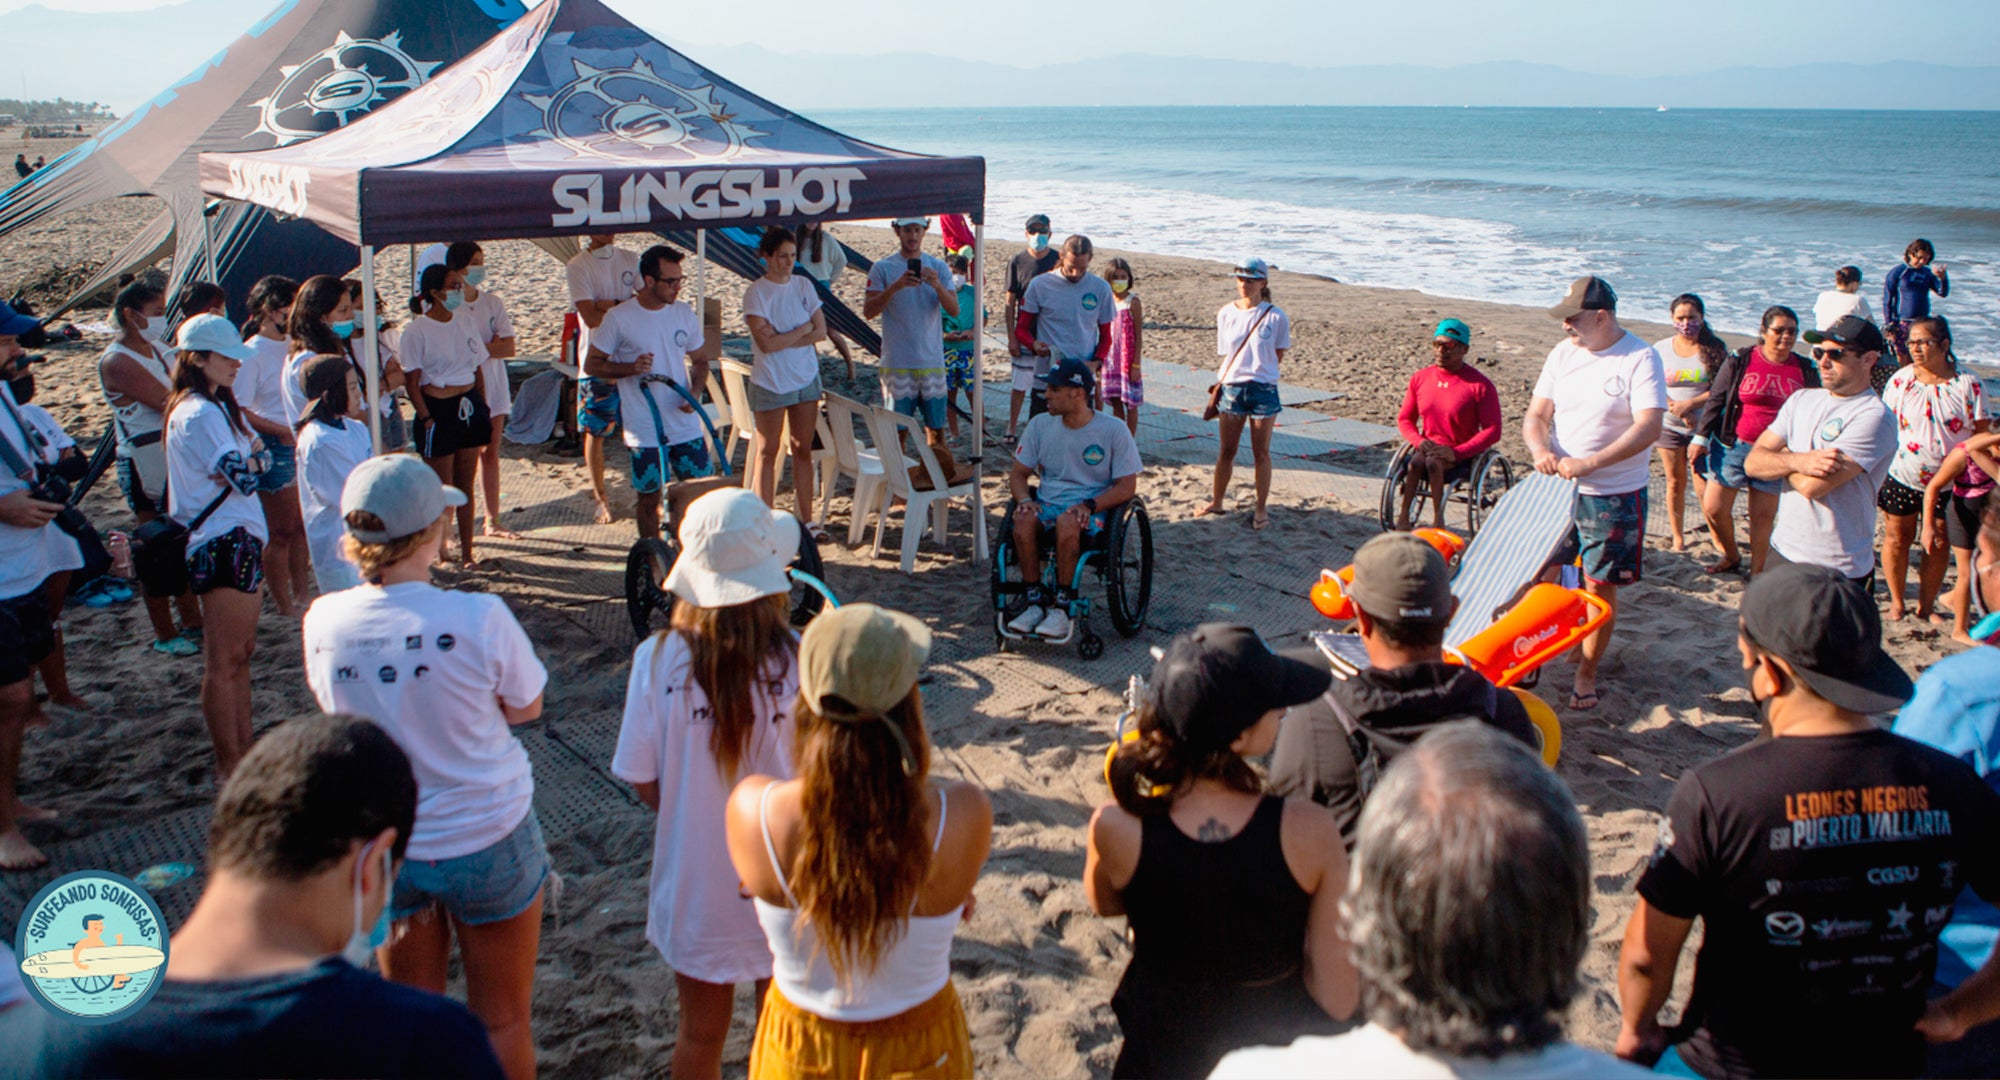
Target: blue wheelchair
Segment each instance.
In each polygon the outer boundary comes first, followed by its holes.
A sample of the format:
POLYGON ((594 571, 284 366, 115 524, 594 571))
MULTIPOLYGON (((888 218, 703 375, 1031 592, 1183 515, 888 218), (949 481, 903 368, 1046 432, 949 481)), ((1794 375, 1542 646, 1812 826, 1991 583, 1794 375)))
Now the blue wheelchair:
POLYGON ((1150 522, 1143 499, 1137 496, 1107 512, 1105 528, 1096 535, 1085 535, 1070 589, 1071 597, 1066 610, 1070 620, 1070 631, 1057 639, 1015 632, 1007 627, 1031 589, 1039 585, 1053 592, 1056 585, 1055 530, 1044 526, 1039 548, 1044 554, 1041 582, 1024 581, 1017 563, 1012 527, 1017 503, 1009 501, 992 555, 991 599, 997 650, 1006 652, 1027 641, 1064 646, 1074 640, 1081 658, 1094 661, 1104 653, 1104 640, 1090 629, 1088 620, 1094 605, 1083 592, 1087 577, 1093 575, 1105 586, 1107 610, 1116 632, 1127 638, 1137 635, 1143 627, 1152 591, 1154 556, 1150 522))

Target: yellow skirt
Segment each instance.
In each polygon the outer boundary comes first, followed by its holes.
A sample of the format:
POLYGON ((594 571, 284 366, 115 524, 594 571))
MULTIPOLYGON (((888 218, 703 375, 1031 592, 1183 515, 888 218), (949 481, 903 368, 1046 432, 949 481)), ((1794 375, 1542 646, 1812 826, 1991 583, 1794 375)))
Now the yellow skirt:
POLYGON ((749 1080, 792 1080, 906 1078, 913 1080, 957 1080, 974 1075, 968 1028, 956 990, 949 981, 933 998, 893 1017, 867 1022, 841 1022, 806 1012, 787 1000, 774 982, 764 998, 749 1062, 749 1080))

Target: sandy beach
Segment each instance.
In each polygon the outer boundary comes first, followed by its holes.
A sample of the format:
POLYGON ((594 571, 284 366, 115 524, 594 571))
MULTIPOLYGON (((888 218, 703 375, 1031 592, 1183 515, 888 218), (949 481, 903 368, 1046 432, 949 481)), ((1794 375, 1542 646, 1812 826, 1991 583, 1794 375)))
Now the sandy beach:
MULTIPOLYGON (((983 569, 971 560, 970 528, 958 513, 947 552, 926 546, 915 574, 897 573, 893 523, 881 557, 844 540, 848 499, 833 499, 833 536, 822 550, 841 598, 891 603, 927 619, 940 637, 929 695, 938 751, 933 769, 981 783, 996 806, 994 853, 953 956, 982 1074, 1041 1078, 1107 1075, 1120 1038, 1108 1001, 1128 955, 1121 921, 1094 917, 1084 902, 1084 823, 1105 797, 1101 757, 1128 678, 1165 635, 1148 633, 1081 667, 1072 653, 994 657, 983 569)), ((1566 738, 1560 769, 1588 823, 1594 864, 1593 944, 1570 1034, 1584 1045, 1607 1049, 1617 1029, 1615 962, 1634 885, 1654 842, 1654 817, 1687 767, 1755 737, 1756 713, 1738 670, 1733 614, 1743 581, 1734 575, 1710 576, 1701 567, 1715 557, 1704 542, 1678 555, 1652 538, 1643 583, 1626 591, 1614 649, 1602 670, 1603 704, 1591 713, 1562 712, 1566 738)), ((29 731, 22 794, 62 813, 29 836, 47 849, 192 813, 212 800, 211 754, 197 701, 199 660, 169 660, 146 649, 147 627, 137 604, 64 616, 72 683, 97 707, 89 713, 57 711, 46 728, 29 731)), ((576 828, 551 829, 550 842, 565 888, 544 929, 534 1018, 543 1074, 552 1077, 663 1075, 676 1029, 672 974, 642 939, 653 818, 629 800, 608 799, 576 828)), ((589 519, 582 460, 509 444, 504 465, 509 524, 525 535, 517 542, 485 542, 484 566, 442 576, 441 584, 505 595, 553 673, 547 723, 573 745, 616 737, 632 642, 603 583, 622 570, 631 517, 621 449, 608 472, 619 521, 608 528, 575 524, 589 519)), ((1294 320, 1284 380, 1345 395, 1308 407, 1352 419, 1392 425, 1409 372, 1429 361, 1430 328, 1440 316, 1468 321, 1475 334, 1471 356, 1499 387, 1509 420, 1503 450, 1524 459, 1518 423, 1559 326, 1539 310, 1355 287, 1317 277, 1276 272, 1273 295, 1294 320)), ((1281 595, 1260 630, 1286 645, 1324 624, 1304 600, 1311 573, 1293 567, 1344 565, 1353 548, 1376 531, 1373 508, 1325 491, 1279 490, 1271 528, 1245 527, 1246 513, 1195 521, 1191 512, 1208 497, 1206 466, 1152 460, 1140 486, 1155 521, 1159 590, 1174 592, 1172 610, 1261 616, 1254 596, 1281 595)), ((1227 265, 1129 253, 1145 301, 1147 359, 1213 367, 1215 310, 1234 295, 1227 265)), ((0 241, 0 289, 104 257, 154 211, 151 200, 119 200, 0 241)), ((488 246, 489 287, 508 301, 525 355, 552 351, 567 306, 560 265, 529 243, 488 246)), ((109 419, 92 368, 104 337, 49 349, 37 399, 81 441, 96 439, 109 419)), ((255 661, 256 711, 260 728, 314 708, 300 671, 298 625, 267 611, 255 661)), ((1897 623, 1889 650, 1914 674, 1955 648, 1934 627, 1897 623)), ((998 223, 985 292, 997 322, 1003 262, 1018 249, 1013 223, 998 223)), ((127 527, 129 516, 109 476, 85 505, 100 527, 127 527)), ((740 279, 708 271, 709 294, 722 300, 724 330, 741 335, 740 279)), ((871 363, 850 383, 831 349, 822 351, 827 385, 869 400, 877 392, 871 363)), ((882 255, 891 246, 886 231, 843 226, 835 231, 865 254, 882 255)), ((1004 503, 1005 448, 988 444, 985 497, 1004 503)), ((1323 464, 1371 475, 1380 469, 1380 450, 1331 454, 1323 464)), ((1628 311, 1627 326, 1650 342, 1668 334, 1663 312, 1628 311)), ((745 991, 727 1062, 741 1076, 751 1015, 745 991)), ((382 282, 407 281, 407 250, 386 252, 377 268, 382 282)), ((1539 692, 1554 704, 1568 682, 1568 662, 1556 662, 1539 692)), ((835 290, 858 310, 863 278, 850 272, 835 290)), ((542 792, 565 781, 537 765, 542 792)), ((72 315, 79 325, 102 322, 102 308, 72 315)), ((1239 471, 1237 507, 1247 506, 1247 470, 1239 471)), ((1004 378, 1001 352, 986 360, 992 378, 1004 378)))

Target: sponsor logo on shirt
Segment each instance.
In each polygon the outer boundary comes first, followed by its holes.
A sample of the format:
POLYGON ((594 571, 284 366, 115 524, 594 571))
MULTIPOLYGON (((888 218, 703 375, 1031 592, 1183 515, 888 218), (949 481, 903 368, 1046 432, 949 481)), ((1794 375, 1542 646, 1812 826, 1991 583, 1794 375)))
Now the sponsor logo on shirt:
POLYGON ((1822 444, 1834 442, 1844 429, 1846 422, 1845 418, 1839 417, 1830 417, 1819 427, 1817 435, 1822 444))
POLYGON ((1866 880, 1872 885, 1893 885, 1913 883, 1920 879, 1920 869, 1915 866, 1889 866, 1871 868, 1865 873, 1866 880))
POLYGON ((449 634, 440 634, 437 639, 437 646, 440 651, 449 652, 455 647, 455 639, 453 635, 449 634))
POLYGON ((1824 790, 1788 794, 1783 798, 1789 829, 1775 830, 1770 841, 1772 850, 1820 848, 1909 840, 1953 835, 1950 811, 1930 808, 1927 785, 1887 785, 1866 788, 1824 790), (1778 832, 1785 833, 1782 844, 1778 832))
POLYGON ((389 665, 385 665, 378 669, 378 679, 385 684, 392 684, 396 682, 398 675, 397 669, 393 666, 389 665))
POLYGON ((340 682, 354 682, 359 680, 358 670, 354 667, 343 665, 335 670, 335 681, 340 682))
POLYGON ((1815 936, 1822 940, 1832 940, 1857 936, 1867 933, 1873 929, 1874 923, 1868 919, 1840 919, 1829 917, 1813 923, 1811 928, 1815 936))
POLYGON ((1603 391, 1607 397, 1619 397, 1627 394, 1628 386, 1626 379, 1621 375, 1612 375, 1606 379, 1603 385, 1603 391))
POLYGON ((406 635, 404 641, 404 646, 407 651, 417 651, 422 649, 423 645, 423 640, 421 635, 406 635))
POLYGON ((1950 920, 1954 911, 1954 904, 1948 903, 1940 907, 1927 907, 1925 911, 1924 924, 1926 929, 1933 929, 1946 923, 1950 920))
POLYGON ((1909 926, 1914 914, 1906 902, 1888 910, 1886 916, 1887 921, 1886 932, 1899 936, 1909 936, 1909 926))
POLYGON ((686 350, 689 336, 687 332, 684 328, 677 328, 673 333, 672 339, 676 347, 684 351, 686 350))
POLYGON ((414 670, 413 677, 419 679, 423 679, 431 670, 428 665, 419 664, 414 670))
POLYGON ((1081 307, 1086 311, 1093 311, 1097 309, 1099 305, 1099 300, 1095 294, 1086 292, 1081 297, 1079 301, 1081 307))
POLYGON ((1090 466, 1097 466, 1105 460, 1106 452, 1100 444, 1091 444, 1083 452, 1081 456, 1084 463, 1090 466))
POLYGON ((1796 912, 1778 911, 1766 915, 1764 922, 1768 937, 1773 943, 1782 944, 1790 943, 1795 944, 1802 938, 1806 927, 1803 917, 1796 912))

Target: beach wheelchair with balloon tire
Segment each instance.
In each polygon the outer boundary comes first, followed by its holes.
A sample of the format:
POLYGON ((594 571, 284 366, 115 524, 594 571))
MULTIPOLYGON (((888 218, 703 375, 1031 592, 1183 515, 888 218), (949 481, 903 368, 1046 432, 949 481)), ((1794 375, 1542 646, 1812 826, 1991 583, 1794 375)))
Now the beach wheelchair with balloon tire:
MULTIPOLYGON (((1514 483, 1512 464, 1496 449, 1489 449, 1468 463, 1462 462, 1446 472, 1447 487, 1445 498, 1449 524, 1451 506, 1464 507, 1464 532, 1469 537, 1474 535, 1500 498, 1514 483)), ((1379 507, 1380 526, 1385 531, 1394 530, 1404 481, 1411 467, 1415 447, 1405 442, 1393 455, 1385 472, 1379 507)), ((1411 506, 1411 524, 1421 524, 1430 518, 1432 498, 1428 483, 1422 483, 1411 506)))
POLYGON ((1084 535, 1070 591, 1072 598, 1065 609, 1072 623, 1069 633, 1056 639, 1013 632, 1007 625, 1018 613, 1029 590, 1038 585, 1053 592, 1056 585, 1055 529, 1044 525, 1039 547, 1043 554, 1042 581, 1024 582, 1017 564, 1012 528, 1017 502, 1008 501, 991 559, 991 599, 997 648, 1003 653, 1026 641, 1062 646, 1074 641, 1083 660, 1097 659, 1104 652, 1104 642, 1088 625, 1094 605, 1083 587, 1091 575, 1104 584, 1108 617, 1120 635, 1129 638, 1140 632, 1150 603, 1154 562, 1151 528, 1143 498, 1137 496, 1105 512, 1106 525, 1097 535, 1084 535))

